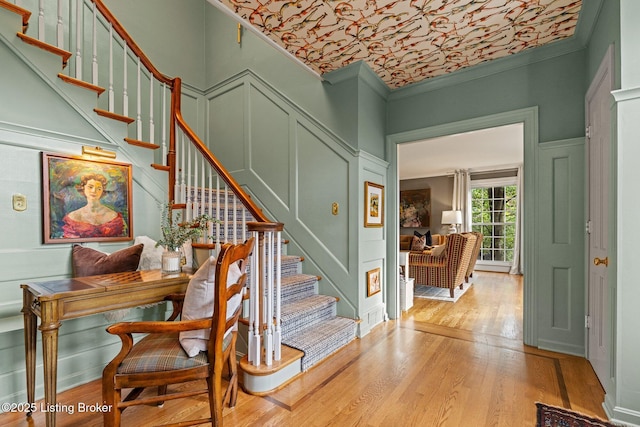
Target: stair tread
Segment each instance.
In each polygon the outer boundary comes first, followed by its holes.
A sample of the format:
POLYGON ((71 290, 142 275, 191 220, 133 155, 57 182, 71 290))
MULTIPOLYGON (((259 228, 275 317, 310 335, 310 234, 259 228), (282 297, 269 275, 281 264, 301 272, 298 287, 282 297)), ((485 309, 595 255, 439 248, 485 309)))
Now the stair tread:
POLYGON ((72 54, 71 52, 35 38, 23 33, 17 33, 18 37, 28 44, 39 48, 54 54, 60 57, 62 61, 62 67, 66 68, 68 61, 72 54))
POLYGON ((304 355, 302 359, 302 370, 305 371, 313 365, 329 356, 355 339, 357 322, 355 320, 343 317, 336 317, 304 329, 283 340, 284 345, 303 351, 304 355))
POLYGON ((284 325, 285 320, 301 312, 312 311, 326 307, 336 303, 336 298, 331 296, 315 294, 311 296, 282 305, 282 313, 281 317, 284 325))
POLYGON ((334 334, 339 332, 344 329, 354 327, 357 325, 357 321, 346 317, 336 316, 336 317, 329 319, 322 323, 312 325, 293 334, 287 340, 283 340, 288 342, 286 343, 299 341, 301 337, 305 337, 310 341, 317 342, 332 336, 334 334))
POLYGON ((281 286, 293 286, 302 284, 307 283, 313 283, 317 282, 317 276, 300 273, 301 274, 294 274, 287 276, 281 278, 281 286))

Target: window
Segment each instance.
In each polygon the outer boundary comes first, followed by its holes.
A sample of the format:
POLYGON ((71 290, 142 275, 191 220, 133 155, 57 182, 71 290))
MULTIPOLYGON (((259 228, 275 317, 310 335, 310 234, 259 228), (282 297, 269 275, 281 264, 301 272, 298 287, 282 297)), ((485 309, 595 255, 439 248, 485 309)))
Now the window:
POLYGON ((484 262, 500 265, 509 265, 513 262, 516 231, 517 197, 517 186, 514 179, 508 179, 472 181, 471 185, 472 205, 472 230, 483 233, 483 240, 478 260, 484 262))

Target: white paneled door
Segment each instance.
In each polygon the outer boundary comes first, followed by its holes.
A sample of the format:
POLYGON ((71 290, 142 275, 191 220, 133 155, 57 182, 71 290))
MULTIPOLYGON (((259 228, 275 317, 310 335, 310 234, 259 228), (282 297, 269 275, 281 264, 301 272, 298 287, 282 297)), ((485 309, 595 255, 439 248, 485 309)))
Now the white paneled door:
POLYGON ((588 236, 588 316, 586 321, 588 330, 588 358, 601 382, 607 390, 612 377, 611 372, 611 306, 612 298, 608 275, 610 262, 609 243, 609 229, 611 138, 611 92, 614 87, 613 50, 610 47, 590 87, 586 97, 586 112, 588 159, 588 188, 589 214, 587 226, 588 236))

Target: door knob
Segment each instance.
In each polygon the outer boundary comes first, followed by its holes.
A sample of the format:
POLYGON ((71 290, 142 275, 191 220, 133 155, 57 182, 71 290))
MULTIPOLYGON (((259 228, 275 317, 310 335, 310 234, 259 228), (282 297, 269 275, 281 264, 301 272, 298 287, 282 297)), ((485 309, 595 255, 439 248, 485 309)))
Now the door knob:
POLYGON ((602 258, 595 257, 593 261, 594 265, 597 266, 601 265, 602 264, 606 266, 608 266, 608 257, 602 258))

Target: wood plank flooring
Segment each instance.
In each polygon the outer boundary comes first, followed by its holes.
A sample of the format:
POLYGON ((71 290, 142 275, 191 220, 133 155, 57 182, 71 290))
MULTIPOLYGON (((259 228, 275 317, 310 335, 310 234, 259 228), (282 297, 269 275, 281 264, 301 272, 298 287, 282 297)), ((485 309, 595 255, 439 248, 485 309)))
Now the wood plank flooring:
MULTIPOLYGON (((414 305, 401 319, 378 325, 367 336, 355 341, 277 392, 265 397, 252 396, 240 391, 237 407, 224 410, 224 425, 235 426, 535 426, 535 402, 539 401, 575 410, 593 416, 606 418, 601 405, 605 394, 586 359, 536 349, 522 344, 522 281, 520 277, 476 271, 471 289, 456 304, 416 298, 414 305)), ((150 426, 208 414, 206 399, 202 396, 168 403, 161 408, 151 406, 129 408, 123 415, 123 426, 150 426)), ((95 381, 59 394, 58 402, 77 408, 79 403, 91 404, 101 401, 99 381, 95 381)), ((58 413, 58 426, 102 426, 101 413, 58 413)), ((0 426, 44 426, 44 414, 37 412, 30 421, 21 414, 0 414, 0 426)))

